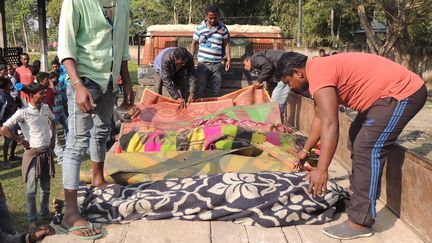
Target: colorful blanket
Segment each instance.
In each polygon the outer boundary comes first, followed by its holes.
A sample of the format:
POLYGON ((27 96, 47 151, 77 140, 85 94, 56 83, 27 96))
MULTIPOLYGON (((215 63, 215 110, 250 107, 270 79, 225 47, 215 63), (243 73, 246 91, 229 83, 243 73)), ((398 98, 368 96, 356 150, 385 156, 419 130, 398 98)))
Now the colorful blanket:
POLYGON ((83 213, 91 222, 108 223, 127 223, 131 221, 143 219, 148 220, 171 219, 211 221, 209 220, 230 221, 241 224, 268 227, 275 227, 305 224, 322 224, 333 219, 335 213, 343 207, 343 200, 346 196, 342 188, 333 182, 328 183, 329 191, 323 196, 313 196, 308 193, 308 182, 304 180, 306 173, 260 172, 258 173, 224 173, 211 176, 207 175, 202 175, 191 177, 166 179, 161 181, 142 183, 126 186, 114 185, 103 190, 93 188, 81 187, 78 193, 78 203, 83 213))
POLYGON ((228 94, 218 98, 202 99, 188 105, 187 109, 179 109, 180 103, 177 101, 167 97, 162 96, 150 90, 145 89, 140 103, 137 105, 141 111, 139 117, 135 121, 158 123, 165 124, 181 122, 189 122, 197 118, 212 114, 227 108, 235 106, 244 106, 256 104, 262 104, 272 102, 267 92, 264 88, 253 85, 228 94))
POLYGON ((121 151, 130 152, 185 151, 223 150, 228 150, 247 147, 268 142, 274 145, 279 146, 285 149, 294 149, 296 136, 285 133, 273 132, 259 132, 255 130, 237 125, 229 125, 209 124, 187 129, 160 129, 146 132, 136 131, 132 131, 122 135, 119 141, 121 151))

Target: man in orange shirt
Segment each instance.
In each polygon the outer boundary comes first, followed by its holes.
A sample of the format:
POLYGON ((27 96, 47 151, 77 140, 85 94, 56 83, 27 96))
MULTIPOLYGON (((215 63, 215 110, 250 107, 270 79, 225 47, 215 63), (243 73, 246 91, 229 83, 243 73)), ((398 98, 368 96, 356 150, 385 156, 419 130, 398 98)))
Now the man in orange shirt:
POLYGON ((283 55, 278 63, 278 72, 282 80, 290 86, 293 91, 302 92, 308 89, 314 98, 315 111, 310 134, 302 150, 297 153, 297 158, 295 162, 297 166, 308 156, 312 147, 320 140, 321 144, 321 151, 317 167, 306 178, 309 182, 309 192, 316 196, 325 193, 328 177, 328 167, 334 155, 338 140, 338 105, 342 104, 359 112, 350 129, 349 133, 352 144, 353 173, 350 181, 352 193, 350 204, 347 209, 348 221, 324 229, 324 233, 332 237, 340 239, 351 239, 371 236, 373 233, 371 228, 375 221, 376 213, 376 200, 379 195, 381 175, 388 151, 388 147, 395 141, 406 125, 418 112, 425 104, 427 92, 424 82, 419 76, 400 65, 380 56, 362 53, 345 53, 323 58, 309 59, 300 53, 290 52, 283 55))
MULTIPOLYGON (((20 56, 20 62, 23 64, 15 70, 16 72, 17 80, 23 84, 24 85, 28 85, 33 82, 34 82, 34 77, 31 70, 29 65, 30 59, 28 54, 23 52, 20 56)), ((21 92, 21 98, 25 106, 29 102, 29 97, 25 92, 21 92)))

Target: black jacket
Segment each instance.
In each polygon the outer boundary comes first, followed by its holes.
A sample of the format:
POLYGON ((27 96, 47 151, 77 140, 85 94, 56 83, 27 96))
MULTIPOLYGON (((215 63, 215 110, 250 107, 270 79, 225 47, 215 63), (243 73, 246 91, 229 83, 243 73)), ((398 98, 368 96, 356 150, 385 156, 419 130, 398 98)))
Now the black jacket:
MULTIPOLYGON (((162 57, 161 62, 161 70, 159 70, 161 78, 163 84, 166 88, 172 98, 177 99, 180 97, 174 85, 175 80, 172 78, 179 75, 185 78, 189 78, 189 93, 195 92, 196 88, 197 80, 194 62, 192 55, 189 52, 185 65, 177 71, 176 69, 175 60, 173 54, 175 49, 170 49, 165 52, 162 57)), ((182 97, 186 99, 188 97, 182 97)))
POLYGON ((284 50, 268 50, 264 51, 260 51, 253 54, 251 58, 252 68, 258 72, 258 80, 260 83, 265 82, 278 82, 278 81, 275 74, 276 74, 276 69, 277 63, 278 61, 285 52, 284 50))

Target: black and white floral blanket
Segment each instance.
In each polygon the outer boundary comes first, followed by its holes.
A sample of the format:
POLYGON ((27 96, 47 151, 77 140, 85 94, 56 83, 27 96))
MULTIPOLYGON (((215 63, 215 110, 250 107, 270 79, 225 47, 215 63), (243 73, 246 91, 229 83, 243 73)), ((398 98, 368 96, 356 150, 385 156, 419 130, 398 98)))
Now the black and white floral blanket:
POLYGON ((259 225, 265 227, 286 226, 304 224, 321 224, 331 220, 339 207, 343 205, 343 200, 346 196, 342 188, 333 182, 328 183, 329 192, 321 197, 314 197, 307 192, 308 182, 303 180, 307 173, 261 172, 248 174, 242 173, 225 173, 214 175, 203 175, 185 178, 169 179, 126 186, 114 185, 104 190, 82 187, 79 191, 78 201, 81 209, 90 221, 104 223, 125 223, 135 220, 143 219, 150 220, 166 219, 231 221, 247 225, 259 225))

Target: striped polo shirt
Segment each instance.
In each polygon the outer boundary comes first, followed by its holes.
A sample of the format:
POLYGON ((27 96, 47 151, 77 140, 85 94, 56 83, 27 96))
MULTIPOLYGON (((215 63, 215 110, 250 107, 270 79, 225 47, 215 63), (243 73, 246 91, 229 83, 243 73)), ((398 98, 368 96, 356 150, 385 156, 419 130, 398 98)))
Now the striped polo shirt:
POLYGON ((207 27, 207 20, 203 20, 199 26, 198 25, 197 30, 193 35, 193 39, 199 42, 198 55, 198 62, 205 62, 218 63, 222 61, 224 51, 223 50, 223 40, 229 40, 229 34, 228 30, 224 24, 219 21, 218 25, 211 28, 207 27))

